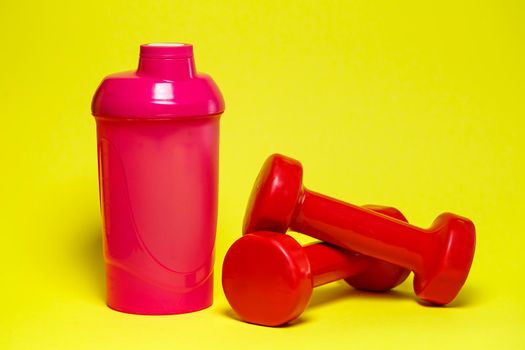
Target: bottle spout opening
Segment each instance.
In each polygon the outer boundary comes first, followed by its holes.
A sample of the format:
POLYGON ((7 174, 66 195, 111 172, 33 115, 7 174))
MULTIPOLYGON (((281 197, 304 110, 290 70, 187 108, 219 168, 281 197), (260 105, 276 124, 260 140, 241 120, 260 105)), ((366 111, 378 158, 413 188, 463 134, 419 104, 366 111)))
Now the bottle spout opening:
POLYGON ((140 50, 140 57, 144 58, 163 59, 192 58, 193 56, 193 46, 190 44, 174 42, 160 42, 156 43, 152 43, 141 45, 140 50))

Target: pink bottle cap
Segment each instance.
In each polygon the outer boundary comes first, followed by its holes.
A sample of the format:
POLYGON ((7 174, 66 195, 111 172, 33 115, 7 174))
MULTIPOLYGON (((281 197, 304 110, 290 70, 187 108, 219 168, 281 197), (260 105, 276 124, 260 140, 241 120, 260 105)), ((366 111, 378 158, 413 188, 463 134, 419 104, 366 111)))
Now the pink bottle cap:
POLYGON ((221 114, 224 110, 224 103, 221 93, 211 77, 196 72, 192 45, 180 43, 155 43, 141 45, 139 66, 136 72, 128 72, 113 74, 106 77, 99 87, 93 99, 92 106, 93 116, 105 118, 140 118, 165 119, 208 116, 221 114))

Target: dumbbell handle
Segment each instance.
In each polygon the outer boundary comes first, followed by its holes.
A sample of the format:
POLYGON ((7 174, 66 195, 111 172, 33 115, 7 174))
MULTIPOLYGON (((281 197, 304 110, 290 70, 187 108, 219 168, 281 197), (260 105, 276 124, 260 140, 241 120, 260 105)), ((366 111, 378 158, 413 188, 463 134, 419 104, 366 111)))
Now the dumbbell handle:
POLYGON ((399 265, 419 272, 423 267, 422 251, 428 252, 428 248, 435 236, 430 234, 435 228, 428 230, 419 228, 402 221, 387 216, 369 209, 347 203, 304 189, 303 193, 290 224, 290 229, 324 241, 399 265))
POLYGON ((323 243, 316 243, 310 245, 304 246, 304 251, 308 258, 310 264, 311 274, 313 282, 313 287, 319 286, 356 275, 364 271, 370 265, 370 258, 362 255, 323 243))

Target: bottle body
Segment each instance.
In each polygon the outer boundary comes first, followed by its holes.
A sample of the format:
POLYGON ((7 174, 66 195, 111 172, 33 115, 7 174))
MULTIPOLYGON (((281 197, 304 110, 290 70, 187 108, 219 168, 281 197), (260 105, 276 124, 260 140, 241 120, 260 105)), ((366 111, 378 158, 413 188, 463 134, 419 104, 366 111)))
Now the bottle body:
POLYGON ((211 306, 213 290, 213 258, 217 213, 219 115, 187 119, 130 119, 97 117, 97 128, 100 194, 104 233, 104 253, 106 265, 108 306, 119 311, 141 314, 171 314, 195 311, 211 306))
POLYGON ((97 124, 99 185, 104 235, 104 254, 106 266, 108 306, 119 311, 140 314, 172 314, 196 311, 211 306, 213 293, 213 261, 217 214, 219 121, 224 109, 224 100, 212 77, 196 72, 192 45, 180 43, 141 44, 138 70, 112 74, 104 78, 93 97, 92 112, 97 124))

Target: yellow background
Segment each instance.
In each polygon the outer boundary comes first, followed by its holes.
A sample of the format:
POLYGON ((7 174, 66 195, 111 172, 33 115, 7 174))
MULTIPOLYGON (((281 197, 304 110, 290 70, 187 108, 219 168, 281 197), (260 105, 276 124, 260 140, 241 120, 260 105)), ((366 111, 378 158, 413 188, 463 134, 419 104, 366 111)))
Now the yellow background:
POLYGON ((525 321, 523 244, 525 133, 524 111, 525 7, 521 1, 444 1, 426 5, 419 1, 230 1, 226 2, 166 1, 3 1, 0 5, 0 42, 1 184, 0 349, 160 349, 241 348, 245 349, 342 348, 525 348, 525 321), (228 106, 221 125, 220 204, 217 242, 215 304, 208 310, 188 315, 153 317, 128 315, 112 311, 104 305, 104 282, 96 162, 95 122, 90 115, 90 100, 99 82, 107 74, 136 67, 139 44, 154 41, 180 41, 194 43, 198 70, 212 74, 222 91, 228 106), (458 299, 447 308, 424 307, 416 302, 409 279, 394 292, 379 296, 356 292, 339 282, 316 290, 311 306, 294 325, 275 329, 248 325, 234 319, 220 287, 220 267, 227 247, 239 236, 245 204, 255 177, 264 159, 274 151, 297 158, 304 164, 307 187, 358 204, 387 204, 399 207, 415 225, 427 227, 438 213, 448 210, 471 218, 477 226, 477 250, 471 274, 458 299))

